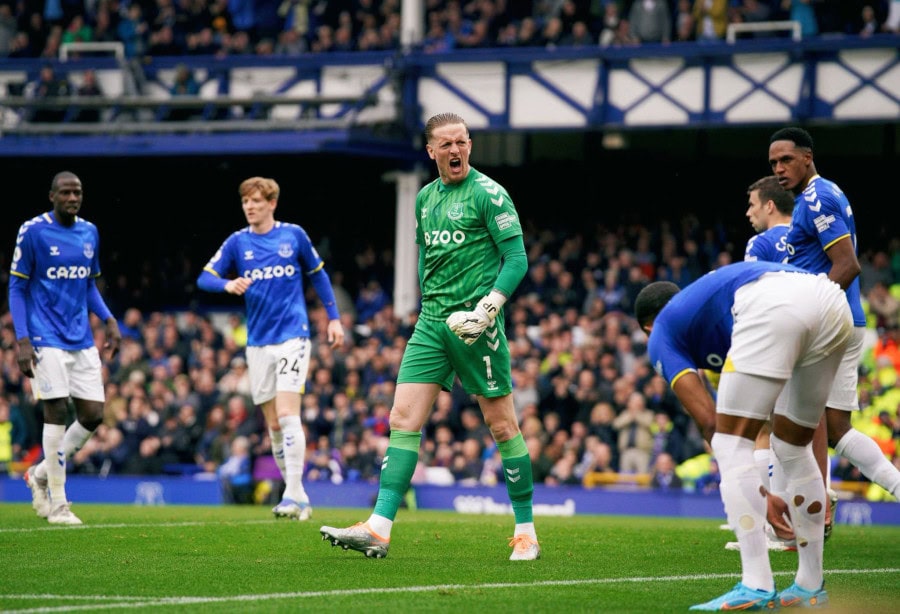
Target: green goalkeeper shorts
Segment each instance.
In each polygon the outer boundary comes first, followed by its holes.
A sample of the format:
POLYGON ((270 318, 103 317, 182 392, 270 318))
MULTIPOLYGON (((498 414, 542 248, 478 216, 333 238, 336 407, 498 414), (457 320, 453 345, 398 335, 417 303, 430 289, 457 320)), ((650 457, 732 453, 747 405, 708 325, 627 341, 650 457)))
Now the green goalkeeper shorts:
POLYGON ((397 383, 439 383, 446 391, 452 388, 454 376, 458 375, 463 388, 466 392, 491 398, 504 396, 512 392, 509 345, 504 332, 503 313, 496 318, 492 328, 487 329, 472 345, 467 345, 451 332, 446 323, 419 319, 403 355, 397 379, 397 383))

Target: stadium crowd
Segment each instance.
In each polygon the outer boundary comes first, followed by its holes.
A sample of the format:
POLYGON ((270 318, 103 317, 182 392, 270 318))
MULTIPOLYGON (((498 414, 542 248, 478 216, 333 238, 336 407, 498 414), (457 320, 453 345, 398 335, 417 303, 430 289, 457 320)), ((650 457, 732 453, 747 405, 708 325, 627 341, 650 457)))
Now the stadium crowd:
MULTIPOLYGON (((682 287, 706 272, 731 261, 735 248, 720 231, 689 216, 678 222, 599 228, 596 232, 572 235, 526 227, 529 273, 507 305, 516 410, 532 460, 536 484, 603 484, 602 476, 642 476, 654 487, 716 490, 715 462, 689 477, 676 469, 707 453, 700 435, 663 379, 647 363, 644 334, 637 325, 631 308, 637 293, 650 281, 669 279, 682 287)), ((102 290, 119 321, 123 339, 119 356, 105 367, 106 403, 104 423, 68 465, 69 471, 84 474, 180 474, 204 472, 226 476, 235 500, 250 501, 255 483, 277 477, 264 420, 251 401, 245 356, 246 330, 240 311, 158 310, 151 297, 180 291, 195 308, 207 299, 196 295, 191 270, 181 276, 120 276, 106 281, 102 290)), ((392 255, 369 247, 355 256, 360 282, 349 290, 343 286, 344 271, 331 271, 347 339, 336 352, 323 339, 328 315, 309 293, 314 348, 302 413, 308 441, 305 482, 377 481, 389 431, 388 417, 400 358, 415 321, 415 314, 396 314, 390 296, 393 280, 392 255)), ((876 439, 887 456, 900 467, 900 383, 900 239, 881 249, 860 254, 862 289, 868 309, 871 338, 861 369, 860 401, 863 408, 853 426, 876 439)), ((415 482, 493 485, 501 481, 500 456, 473 400, 457 387, 440 395, 424 433, 415 482)), ((17 368, 15 335, 8 311, 0 317, 0 445, 0 464, 34 462, 40 455, 41 414, 29 383, 17 368)), ((836 479, 866 482, 856 469, 839 463, 833 470, 836 479)), ((103 345, 104 327, 96 321, 95 341, 103 345)), ((2 266, 0 282, 8 283, 8 266, 2 266)))
MULTIPOLYGON (((20 0, 0 0, 0 57, 57 59, 61 44, 73 42, 121 42, 128 58, 146 59, 163 56, 219 55, 224 56, 317 53, 400 49, 402 0, 46 0, 39 2, 20 0)), ((800 22, 804 37, 823 35, 867 36, 900 31, 900 6, 888 0, 515 0, 424 0, 425 24, 422 48, 429 53, 456 49, 502 47, 617 46, 659 42, 722 40, 729 23, 792 20, 800 22)))

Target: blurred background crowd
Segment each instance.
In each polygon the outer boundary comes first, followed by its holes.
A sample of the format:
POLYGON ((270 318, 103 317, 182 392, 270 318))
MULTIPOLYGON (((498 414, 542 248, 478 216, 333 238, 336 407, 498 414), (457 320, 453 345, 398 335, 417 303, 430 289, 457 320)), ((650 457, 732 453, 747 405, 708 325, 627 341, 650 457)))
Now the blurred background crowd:
MULTIPOLYGON (((0 0, 0 57, 57 59, 61 44, 73 42, 122 42, 127 57, 140 59, 164 56, 216 55, 225 56, 344 52, 400 49, 402 0, 0 0)), ((680 41, 714 41, 724 39, 728 23, 791 20, 799 22, 804 37, 843 35, 862 36, 900 32, 900 7, 896 1, 884 0, 425 0, 425 32, 421 47, 429 53, 465 48, 586 46, 617 46, 680 41)), ((748 36, 776 36, 785 34, 768 32, 748 36)))
MULTIPOLYGON (((524 227, 530 270, 507 306, 506 328, 511 347, 515 405, 532 460, 536 484, 593 486, 626 482, 652 487, 710 491, 718 487, 717 471, 697 430, 669 388, 647 363, 644 335, 633 318, 634 297, 648 282, 665 278, 683 286, 708 271, 731 261, 743 251, 716 228, 688 215, 680 220, 626 224, 578 233, 524 227)), ((199 272, 187 261, 178 266, 148 260, 141 275, 117 274, 113 257, 100 286, 119 322, 124 338, 119 356, 106 366, 106 418, 95 435, 69 464, 69 471, 81 474, 220 474, 234 480, 234 500, 259 500, 279 485, 264 420, 251 402, 245 357, 246 331, 239 298, 214 306, 192 285, 199 272), (159 297, 180 294, 191 308, 162 310, 159 297)), ((323 339, 327 318, 313 291, 309 294, 314 346, 302 415, 307 434, 306 482, 377 482, 389 431, 388 417, 401 355, 415 322, 415 314, 396 314, 391 299, 394 271, 392 251, 367 246, 355 255, 351 285, 345 272, 329 266, 347 335, 345 346, 334 352, 323 339)), ((861 253, 863 295, 869 316, 870 339, 860 371, 860 411, 853 425, 877 440, 885 454, 900 467, 900 386, 896 381, 900 366, 900 240, 892 240, 886 248, 861 253)), ((458 388, 440 395, 425 431, 414 483, 492 485, 502 481, 500 458, 474 400, 458 388)), ((15 334, 6 306, 0 320, 0 464, 25 466, 40 457, 41 410, 16 364, 15 334)), ((866 481, 853 467, 835 463, 833 479, 859 483, 858 493, 865 493, 866 481)), ((95 321, 96 343, 102 347, 104 328, 95 321)), ((7 286, 8 261, 0 269, 0 282, 7 286)))

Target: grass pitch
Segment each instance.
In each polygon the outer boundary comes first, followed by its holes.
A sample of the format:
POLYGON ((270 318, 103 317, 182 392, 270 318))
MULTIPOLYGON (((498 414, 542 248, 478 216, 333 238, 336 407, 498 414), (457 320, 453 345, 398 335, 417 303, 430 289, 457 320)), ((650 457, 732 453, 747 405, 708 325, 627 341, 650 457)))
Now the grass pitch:
MULTIPOLYGON (((72 508, 86 524, 81 527, 54 527, 35 515, 29 504, 0 504, 0 612, 144 611, 149 612, 490 612, 680 612, 729 590, 740 578, 739 552, 726 551, 723 544, 735 538, 714 520, 600 516, 538 517, 536 521, 544 556, 536 562, 510 562, 507 543, 514 522, 511 516, 464 515, 447 512, 400 510, 388 558, 378 560, 330 546, 318 533, 319 525, 345 526, 366 518, 370 510, 316 508, 311 522, 274 521, 268 508, 243 506, 200 507, 186 506, 147 507, 77 504, 72 508)), ((826 582, 833 612, 896 612, 900 601, 900 527, 838 525, 825 548, 826 582)), ((772 551, 771 558, 779 589, 792 583, 797 553, 772 551)))

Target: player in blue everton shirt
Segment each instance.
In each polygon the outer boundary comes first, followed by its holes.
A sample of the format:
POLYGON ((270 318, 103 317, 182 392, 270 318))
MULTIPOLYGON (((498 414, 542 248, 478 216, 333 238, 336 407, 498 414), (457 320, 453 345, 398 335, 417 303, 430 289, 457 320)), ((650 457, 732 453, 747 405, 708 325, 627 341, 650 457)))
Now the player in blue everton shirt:
POLYGON ((751 237, 746 244, 744 260, 751 261, 786 262, 788 257, 786 236, 790 226, 794 203, 792 195, 783 188, 775 176, 769 176, 759 179, 747 188, 748 204, 746 215, 757 235, 751 237))
POLYGON ((10 271, 9 304, 18 344, 18 367, 32 382, 34 396, 42 401, 44 421, 42 443, 45 458, 41 463, 28 469, 24 477, 32 493, 33 506, 37 513, 53 524, 81 525, 81 521, 71 510, 65 487, 66 462, 89 438, 102 421, 105 398, 100 355, 94 341, 90 312, 106 324, 105 346, 111 359, 117 353, 121 337, 117 323, 101 296, 95 282, 100 275, 99 234, 95 225, 78 216, 83 202, 82 182, 74 173, 64 171, 54 176, 49 194, 53 209, 24 223, 18 233, 10 271), (73 399, 77 419, 66 429, 69 396, 73 399))
POLYGON ((815 273, 824 273, 844 289, 854 318, 854 333, 828 399, 825 412, 827 427, 828 444, 857 467, 867 478, 881 486, 895 497, 900 499, 900 471, 889 462, 875 441, 851 426, 850 413, 858 410, 858 369, 863 351, 866 322, 860 295, 858 251, 855 217, 846 195, 835 183, 819 176, 813 158, 813 139, 804 129, 790 127, 776 131, 770 138, 768 157, 772 170, 784 188, 795 194, 795 205, 790 229, 787 236, 788 262, 815 273))
POLYGON ((305 520, 311 517, 312 509, 302 481, 306 442, 300 416, 301 396, 305 390, 311 353, 310 330, 304 290, 303 276, 308 276, 328 315, 327 340, 334 349, 344 343, 344 333, 332 286, 323 262, 303 228, 298 225, 277 221, 274 216, 280 193, 278 183, 269 178, 251 177, 241 183, 239 189, 243 210, 249 226, 231 234, 207 264, 198 279, 198 287, 209 292, 224 292, 245 297, 248 337, 246 357, 251 384, 253 402, 261 406, 271 438, 273 455, 285 481, 285 489, 282 500, 273 510, 274 516, 305 520))
POLYGON ((767 497, 752 455, 759 430, 772 418, 771 446, 785 474, 790 512, 798 542, 806 545, 798 550, 798 568, 794 583, 785 594, 793 596, 799 586, 814 592, 811 601, 828 602, 823 583, 824 510, 827 503, 826 489, 810 445, 824 410, 824 403, 853 330, 851 313, 841 288, 823 275, 815 275, 788 264, 743 261, 716 269, 681 290, 670 282, 653 282, 640 292, 635 302, 635 314, 642 329, 649 334, 648 353, 655 370, 667 380, 688 413, 702 426, 714 415, 716 429, 709 442, 722 474, 720 491, 729 523, 734 530, 741 548, 742 580, 728 593, 690 609, 709 611, 776 608, 783 595, 777 595, 765 537, 767 497), (700 376, 700 368, 722 373, 715 401, 700 376), (783 389, 787 399, 776 404, 783 389))
MULTIPOLYGON (((787 262, 787 236, 794 206, 794 196, 782 187, 777 177, 770 175, 757 180, 747 188, 748 202, 746 215, 756 233, 746 242, 744 261, 787 262)), ((780 497, 784 494, 780 488, 774 488, 769 477, 775 473, 775 485, 781 485, 779 472, 769 446, 770 426, 766 425, 761 429, 754 454, 754 458, 765 486, 780 497)), ((778 502, 778 510, 770 509, 770 518, 776 521, 773 525, 775 536, 768 540, 769 549, 797 548, 789 522, 777 522, 787 510, 786 504, 778 502)), ((827 460, 827 446, 823 429, 814 440, 821 440, 821 446, 813 445, 824 474, 824 464, 827 460)), ((738 543, 730 542, 725 548, 732 548, 738 543)))

